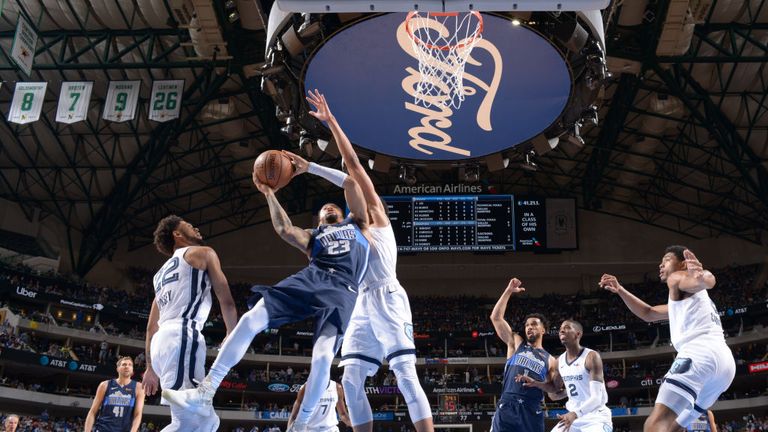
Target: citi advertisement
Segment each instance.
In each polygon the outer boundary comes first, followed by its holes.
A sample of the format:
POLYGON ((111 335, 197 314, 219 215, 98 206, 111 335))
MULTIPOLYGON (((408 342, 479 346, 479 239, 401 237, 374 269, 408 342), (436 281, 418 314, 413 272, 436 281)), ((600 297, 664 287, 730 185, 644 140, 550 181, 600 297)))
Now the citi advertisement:
MULTIPOLYGON (((413 100, 420 79, 418 58, 413 49, 412 40, 404 24, 406 14, 394 13, 374 16, 356 23, 336 33, 314 52, 303 77, 304 90, 317 89, 324 93, 336 118, 354 144, 377 152, 404 159, 443 161, 482 157, 514 146, 532 138, 550 126, 562 113, 571 92, 571 75, 567 65, 557 48, 536 32, 524 26, 513 26, 508 18, 483 13, 483 35, 470 54, 464 70, 462 85, 466 96, 459 110, 437 104, 428 107, 413 100)), ((437 31, 447 32, 447 28, 435 20, 425 20, 424 26, 437 31)))

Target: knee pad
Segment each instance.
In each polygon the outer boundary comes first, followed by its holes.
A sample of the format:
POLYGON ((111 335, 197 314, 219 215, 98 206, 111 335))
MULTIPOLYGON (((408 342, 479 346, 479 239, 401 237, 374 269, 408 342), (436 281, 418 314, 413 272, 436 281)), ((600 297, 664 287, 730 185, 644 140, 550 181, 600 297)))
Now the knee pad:
POLYGON ((349 364, 344 367, 344 372, 342 378, 342 383, 350 419, 353 426, 369 423, 373 421, 372 411, 365 392, 365 382, 367 375, 367 369, 357 364, 349 364))
POLYGON ((395 373, 398 387, 403 396, 408 408, 411 419, 415 423, 418 421, 431 417, 431 408, 425 393, 419 382, 414 362, 409 361, 400 362, 390 366, 395 373))

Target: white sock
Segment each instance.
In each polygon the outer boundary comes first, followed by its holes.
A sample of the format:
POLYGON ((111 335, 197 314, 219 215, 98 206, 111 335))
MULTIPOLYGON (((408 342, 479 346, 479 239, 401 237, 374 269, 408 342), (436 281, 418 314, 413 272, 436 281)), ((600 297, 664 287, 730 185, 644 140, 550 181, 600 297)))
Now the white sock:
POLYGON ((242 359, 256 334, 267 328, 269 319, 265 304, 262 298, 255 306, 241 317, 235 328, 225 341, 205 380, 205 386, 210 385, 210 389, 204 389, 215 391, 219 386, 228 373, 230 369, 238 363, 242 359))
POLYGON ((313 347, 313 349, 310 372, 305 387, 305 394, 296 421, 300 423, 307 423, 330 382, 330 371, 335 354, 338 336, 336 327, 327 323, 321 331, 313 347))

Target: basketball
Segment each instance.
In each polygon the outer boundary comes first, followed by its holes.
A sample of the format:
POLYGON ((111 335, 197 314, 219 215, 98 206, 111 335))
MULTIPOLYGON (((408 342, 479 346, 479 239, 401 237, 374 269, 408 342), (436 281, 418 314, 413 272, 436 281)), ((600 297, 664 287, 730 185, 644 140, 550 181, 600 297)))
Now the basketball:
POLYGON ((289 158, 279 151, 275 150, 268 150, 259 155, 254 164, 254 172, 259 182, 267 185, 275 189, 280 189, 289 183, 292 177, 294 170, 294 166, 289 158))

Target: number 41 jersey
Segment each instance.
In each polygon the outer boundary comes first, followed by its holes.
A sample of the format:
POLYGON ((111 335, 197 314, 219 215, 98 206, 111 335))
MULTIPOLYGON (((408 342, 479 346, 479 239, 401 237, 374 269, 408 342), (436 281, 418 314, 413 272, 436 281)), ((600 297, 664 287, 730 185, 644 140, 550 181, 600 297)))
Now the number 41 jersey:
POLYGON ((367 272, 369 252, 369 243, 357 224, 349 217, 337 224, 323 225, 312 231, 312 237, 310 241, 310 264, 335 274, 354 284, 356 289, 367 272))
POLYGON ((210 282, 207 272, 194 268, 185 260, 184 255, 188 247, 176 249, 173 255, 154 276, 153 281, 156 301, 159 311, 159 325, 174 320, 185 324, 191 322, 199 331, 208 318, 212 303, 210 282))

